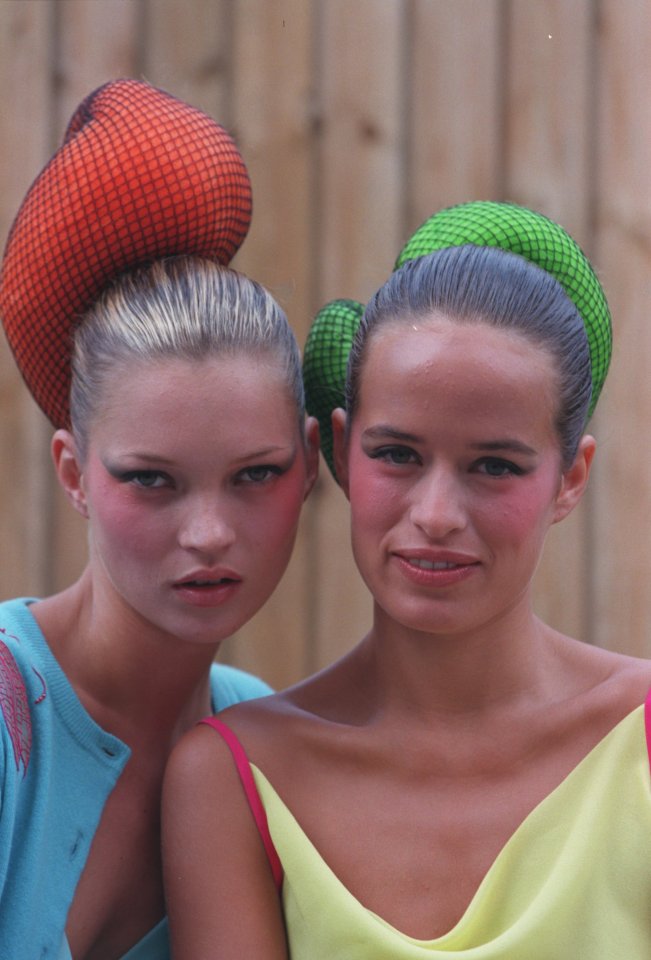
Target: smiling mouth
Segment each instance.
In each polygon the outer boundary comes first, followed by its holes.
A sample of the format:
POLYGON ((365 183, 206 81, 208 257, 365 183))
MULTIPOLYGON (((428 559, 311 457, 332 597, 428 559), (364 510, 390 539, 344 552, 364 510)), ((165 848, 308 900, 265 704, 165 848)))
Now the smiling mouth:
POLYGON ((408 560, 409 565, 416 568, 424 570, 453 570, 462 566, 466 566, 469 564, 463 564, 443 561, 439 562, 430 561, 424 559, 412 558, 408 560))

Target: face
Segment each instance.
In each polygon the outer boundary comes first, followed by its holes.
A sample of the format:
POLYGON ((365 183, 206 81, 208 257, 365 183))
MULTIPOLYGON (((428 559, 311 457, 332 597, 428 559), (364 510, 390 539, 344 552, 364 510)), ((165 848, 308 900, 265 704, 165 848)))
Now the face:
POLYGON ((439 315, 382 329, 369 344, 360 382, 359 403, 346 441, 344 411, 334 414, 337 463, 351 506, 353 547, 357 564, 381 611, 406 627, 421 631, 449 633, 478 629, 529 603, 530 584, 549 526, 570 511, 583 489, 591 454, 579 454, 579 465, 562 474, 560 448, 554 427, 557 384, 552 358, 518 334, 479 324, 456 324, 439 315))
POLYGON ((306 445, 299 426, 295 404, 273 358, 236 356, 192 362, 181 360, 133 363, 113 373, 107 381, 100 413, 91 424, 87 452, 73 499, 90 520, 91 565, 96 593, 161 632, 191 641, 213 643, 233 633, 259 609, 277 585, 290 558, 302 503, 315 479, 317 450, 314 426, 308 423, 306 445))

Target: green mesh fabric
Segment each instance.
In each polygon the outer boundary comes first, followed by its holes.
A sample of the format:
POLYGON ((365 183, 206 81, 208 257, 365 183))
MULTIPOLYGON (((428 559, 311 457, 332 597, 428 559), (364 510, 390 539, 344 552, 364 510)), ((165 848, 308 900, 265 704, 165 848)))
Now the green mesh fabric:
MULTIPOLYGON (((518 254, 550 273, 559 282, 582 316, 587 334, 591 359, 593 388, 588 417, 592 414, 607 375, 612 349, 612 330, 609 308, 601 285, 589 262, 577 244, 562 227, 541 214, 513 204, 477 200, 441 210, 422 224, 403 248, 395 264, 396 270, 406 262, 440 249, 468 244, 497 247, 518 254)), ((364 311, 363 306, 351 300, 337 300, 328 304, 317 314, 309 334, 305 351, 304 370, 307 410, 319 420, 324 456, 333 474, 331 418, 332 409, 343 405, 348 355, 356 331, 364 311)))
POLYGON ((331 414, 334 409, 344 406, 344 393, 348 357, 356 331, 364 311, 363 305, 354 301, 342 299, 331 302, 323 307, 315 317, 304 349, 303 371, 307 411, 318 419, 320 428, 321 450, 332 473, 336 477, 333 459, 333 444, 331 422, 331 414))
POLYGON ((539 213, 511 204, 486 201, 478 201, 445 209, 432 216, 414 233, 401 252, 396 262, 395 270, 406 262, 440 249, 467 244, 498 247, 520 255, 553 275, 574 303, 583 319, 588 339, 591 360, 593 389, 588 417, 593 412, 607 374, 612 350, 612 332, 610 312, 602 287, 591 265, 580 248, 562 227, 539 213))

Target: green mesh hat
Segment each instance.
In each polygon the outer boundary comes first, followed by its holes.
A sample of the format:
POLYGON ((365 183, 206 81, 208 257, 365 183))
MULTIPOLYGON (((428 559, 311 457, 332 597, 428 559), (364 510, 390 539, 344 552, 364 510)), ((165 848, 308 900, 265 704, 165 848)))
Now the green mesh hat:
MULTIPOLYGON (((394 269, 436 250, 469 244, 486 247, 496 247, 517 254, 551 274, 561 285, 583 319, 588 341, 592 373, 592 394, 588 416, 592 415, 607 374, 612 350, 612 330, 610 313, 603 289, 590 263, 580 248, 561 226, 541 214, 514 204, 489 201, 476 201, 440 210, 422 224, 407 242, 397 259, 394 269)), ((323 454, 333 475, 331 415, 333 409, 343 406, 348 356, 356 332, 364 312, 363 305, 351 300, 336 300, 321 308, 313 323, 306 344, 304 358, 304 374, 307 410, 319 420, 323 454)))

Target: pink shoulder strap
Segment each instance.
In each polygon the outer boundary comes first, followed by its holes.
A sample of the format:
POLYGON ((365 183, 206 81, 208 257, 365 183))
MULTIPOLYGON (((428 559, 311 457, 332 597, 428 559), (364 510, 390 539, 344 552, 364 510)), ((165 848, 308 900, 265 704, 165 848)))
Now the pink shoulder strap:
POLYGON ((226 743, 231 752, 250 808, 267 855, 276 888, 280 893, 283 881, 283 869, 268 828, 266 813, 259 795, 246 753, 242 745, 232 730, 214 716, 210 716, 199 722, 212 726, 226 743))
POLYGON ((651 688, 647 694, 644 706, 645 726, 647 753, 649 758, 650 768, 651 770, 651 688))

